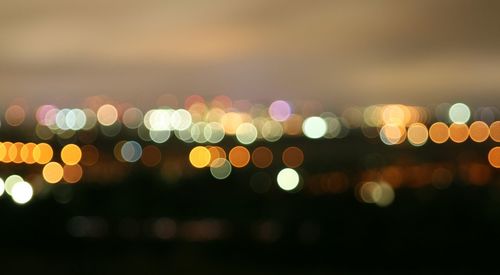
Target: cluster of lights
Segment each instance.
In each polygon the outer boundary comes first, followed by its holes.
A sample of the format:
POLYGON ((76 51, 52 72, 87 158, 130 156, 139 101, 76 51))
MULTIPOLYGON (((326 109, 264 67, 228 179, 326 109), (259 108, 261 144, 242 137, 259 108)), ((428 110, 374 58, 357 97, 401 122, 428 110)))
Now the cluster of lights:
POLYGON ((27 182, 19 175, 12 175, 7 177, 5 181, 0 177, 0 196, 6 193, 12 197, 13 201, 19 204, 24 204, 30 201, 33 196, 33 190, 32 185, 27 182))
MULTIPOLYGON (((135 163, 141 161, 145 166, 154 167, 162 162, 162 151, 153 144, 142 146, 143 142, 164 143, 173 137, 185 143, 196 143, 189 155, 189 163, 196 168, 209 168, 211 175, 220 180, 228 178, 234 169, 242 169, 251 163, 257 168, 263 169, 270 167, 274 160, 273 152, 266 146, 260 146, 250 151, 247 147, 258 141, 277 142, 284 136, 304 136, 310 139, 345 138, 352 129, 360 129, 364 136, 371 139, 378 138, 386 145, 397 145, 406 141, 413 146, 424 146, 429 140, 439 145, 449 140, 459 144, 470 138, 474 142, 484 142, 490 139, 494 142, 500 142, 500 121, 495 121, 496 115, 493 108, 480 107, 473 113, 467 105, 462 103, 437 105, 434 114, 427 108, 397 104, 372 105, 365 108, 353 107, 347 108, 340 116, 324 111, 320 105, 307 103, 296 104, 283 100, 276 100, 268 106, 241 101, 233 101, 225 96, 219 96, 208 102, 202 97, 195 95, 186 98, 183 108, 178 108, 175 98, 163 97, 156 108, 144 111, 132 105, 113 102, 102 97, 93 97, 86 100, 83 108, 59 108, 54 105, 43 105, 38 108, 35 115, 36 126, 35 133, 42 140, 51 141, 56 137, 61 144, 79 141, 85 144, 82 148, 74 144, 68 144, 61 149, 60 162, 53 161, 54 149, 47 143, 0 142, 0 161, 6 163, 43 164, 42 175, 46 183, 54 184, 63 181, 70 183, 80 182, 84 169, 79 165, 94 166, 99 158, 99 150, 92 144, 99 132, 108 137, 116 137, 123 129, 133 138, 115 143, 113 151, 115 159, 124 163, 135 163), (217 145, 227 138, 232 138, 239 144, 227 150, 217 145), (434 116, 438 122, 431 123, 434 116), (467 124, 474 117, 474 123, 467 124)), ((275 179, 279 187, 286 191, 298 191, 303 181, 298 171, 304 160, 303 150, 292 145, 282 152, 282 162, 286 167, 278 172, 275 179)), ((369 181, 361 184, 359 196, 361 201, 382 206, 390 204, 394 195, 386 183, 369 181)), ((12 127, 22 126, 29 113, 21 103, 9 106, 5 112, 4 120, 12 127)), ((495 169, 500 167, 499 147, 493 147, 488 154, 488 161, 495 169)))

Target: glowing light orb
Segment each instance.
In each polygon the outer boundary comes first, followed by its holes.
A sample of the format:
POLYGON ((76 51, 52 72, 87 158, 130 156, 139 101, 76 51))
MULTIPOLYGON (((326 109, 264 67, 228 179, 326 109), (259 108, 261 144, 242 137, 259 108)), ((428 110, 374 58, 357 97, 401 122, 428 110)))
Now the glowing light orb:
POLYGON ((300 177, 299 175, 294 169, 290 168, 287 168, 283 169, 278 173, 277 178, 278 186, 282 189, 286 191, 291 191, 297 188, 300 182, 300 177))
POLYGON ((256 140, 257 136, 257 130, 255 126, 253 124, 249 123, 241 123, 243 124, 239 125, 236 131, 236 137, 239 142, 243 144, 250 144, 254 142, 256 140))
POLYGON ((211 163, 210 167, 210 171, 213 177, 220 180, 227 178, 230 174, 232 170, 231 164, 226 159, 222 158, 217 158, 211 163))
POLYGON ((284 121, 288 119, 290 117, 291 113, 291 109, 290 104, 285 101, 281 100, 277 100, 272 103, 269 108, 269 114, 272 119, 278 121, 284 121))
POLYGON ((456 103, 450 107, 448 114, 451 121, 458 124, 463 124, 467 122, 470 118, 471 114, 470 110, 468 106, 462 103, 456 103))
POLYGON ((209 165, 211 159, 211 155, 209 150, 205 147, 201 146, 197 146, 192 149, 189 155, 189 159, 192 166, 196 168, 201 168, 205 167, 209 165))
POLYGON ((30 201, 33 195, 33 189, 30 184, 24 181, 22 181, 14 184, 11 191, 11 195, 13 200, 18 204, 24 204, 30 201))
POLYGON ((312 117, 308 117, 308 118, 304 120, 302 127, 303 132, 306 137, 313 139, 317 139, 322 137, 326 134, 327 130, 327 125, 324 119, 320 117, 314 116, 312 117))

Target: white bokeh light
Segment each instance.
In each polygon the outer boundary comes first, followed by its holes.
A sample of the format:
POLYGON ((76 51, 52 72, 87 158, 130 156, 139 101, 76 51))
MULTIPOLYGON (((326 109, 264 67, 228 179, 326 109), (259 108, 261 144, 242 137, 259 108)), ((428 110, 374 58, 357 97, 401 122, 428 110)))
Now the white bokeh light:
POLYGON ((291 191, 298 187, 300 181, 300 177, 298 173, 293 169, 289 168, 286 168, 281 170, 278 174, 277 179, 278 184, 280 188, 286 191, 291 191))
POLYGON ((30 201, 33 195, 33 189, 30 184, 24 181, 22 181, 14 184, 12 188, 11 193, 12 198, 16 203, 20 204, 24 204, 30 201))
POLYGON ((326 134, 327 130, 327 125, 324 119, 320 117, 315 116, 307 118, 307 119, 303 121, 302 129, 305 136, 312 139, 317 139, 322 137, 326 134))

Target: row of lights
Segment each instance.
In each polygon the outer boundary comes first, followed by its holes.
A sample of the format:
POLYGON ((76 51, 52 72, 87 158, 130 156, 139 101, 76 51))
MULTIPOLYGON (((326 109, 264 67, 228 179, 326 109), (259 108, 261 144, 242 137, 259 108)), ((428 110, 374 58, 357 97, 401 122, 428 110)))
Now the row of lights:
POLYGON ((485 123, 481 121, 476 121, 470 125, 454 123, 449 126, 442 122, 437 122, 433 124, 428 128, 423 123, 412 123, 407 129, 403 126, 390 124, 384 125, 380 130, 380 138, 385 144, 390 145, 401 144, 407 139, 412 146, 421 146, 425 144, 429 138, 436 144, 441 144, 449 140, 458 143, 464 142, 469 138, 475 142, 480 143, 485 141, 489 138, 496 142, 500 142, 500 121, 495 121, 489 126, 485 123))

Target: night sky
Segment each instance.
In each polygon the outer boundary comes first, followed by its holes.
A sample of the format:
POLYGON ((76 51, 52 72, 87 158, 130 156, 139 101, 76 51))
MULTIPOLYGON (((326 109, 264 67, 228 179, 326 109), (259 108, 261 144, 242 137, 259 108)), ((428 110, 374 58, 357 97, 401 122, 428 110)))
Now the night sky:
POLYGON ((67 104, 78 103, 87 95, 106 94, 121 100, 131 100, 140 95, 144 101, 153 101, 159 94, 170 93, 181 97, 194 93, 206 96, 225 94, 234 98, 267 101, 278 98, 295 99, 317 99, 336 107, 382 103, 426 104, 462 101, 475 106, 487 105, 496 98, 500 84, 500 33, 497 1, 269 1, 265 0, 247 1, 220 0, 208 1, 70 1, 49 0, 45 1, 1 1, 0 9, 0 99, 5 102, 17 97, 25 97, 38 103, 46 102, 48 98, 67 104))

